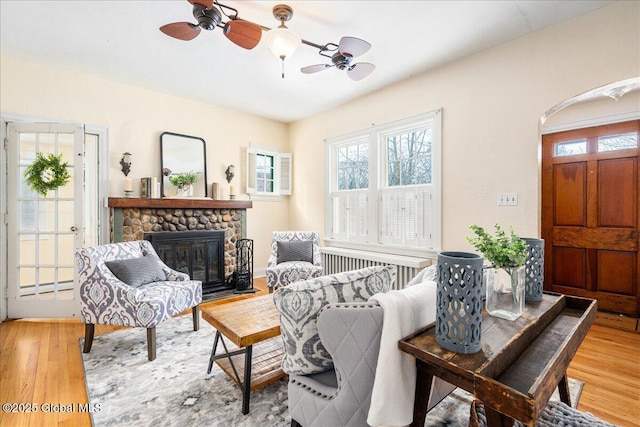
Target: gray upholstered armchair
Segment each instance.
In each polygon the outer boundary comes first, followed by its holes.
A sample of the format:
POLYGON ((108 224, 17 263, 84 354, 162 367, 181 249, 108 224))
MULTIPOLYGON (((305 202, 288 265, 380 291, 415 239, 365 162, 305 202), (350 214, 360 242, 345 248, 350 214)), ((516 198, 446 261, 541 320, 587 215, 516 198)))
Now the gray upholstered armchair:
MULTIPOLYGON (((289 374, 288 393, 288 404, 292 427, 335 427, 344 426, 355 427, 366 426, 372 401, 385 315, 383 307, 377 302, 369 299, 374 295, 387 294, 397 274, 394 266, 367 268, 295 283, 275 291, 274 302, 281 315, 280 320, 285 352, 282 368, 289 374)), ((428 409, 434 406, 456 387, 436 378, 432 384, 428 409)), ((435 308, 430 316, 435 320, 435 308)), ((392 344, 397 350, 397 339, 392 344)))
POLYGON ((298 281, 321 276, 323 272, 319 242, 319 236, 318 232, 298 231, 275 231, 272 235, 271 250, 266 269, 266 281, 270 292, 279 287, 298 281))
POLYGON ((188 309, 192 308, 194 331, 199 329, 199 311, 198 306, 202 301, 202 285, 200 281, 190 280, 188 275, 173 270, 160 260, 150 242, 143 240, 77 249, 75 255, 77 268, 79 272, 81 313, 82 320, 85 324, 85 338, 83 352, 88 353, 91 348, 96 324, 142 327, 147 328, 148 360, 153 361, 156 356, 156 335, 155 328, 159 323, 188 309))

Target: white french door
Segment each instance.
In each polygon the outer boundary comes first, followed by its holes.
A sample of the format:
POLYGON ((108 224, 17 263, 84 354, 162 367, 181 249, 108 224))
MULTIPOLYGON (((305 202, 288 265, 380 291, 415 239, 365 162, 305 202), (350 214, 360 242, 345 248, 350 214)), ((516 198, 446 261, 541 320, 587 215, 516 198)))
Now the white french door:
POLYGON ((74 266, 74 251, 83 244, 84 129, 79 125, 38 123, 12 123, 8 125, 7 168, 8 255, 7 260, 8 318, 37 317, 72 317, 77 315, 79 306, 76 273, 74 266), (62 161, 67 162, 72 179, 64 186, 50 192, 44 197, 35 192, 25 183, 24 171, 35 159, 38 152, 57 155, 62 154, 62 161))

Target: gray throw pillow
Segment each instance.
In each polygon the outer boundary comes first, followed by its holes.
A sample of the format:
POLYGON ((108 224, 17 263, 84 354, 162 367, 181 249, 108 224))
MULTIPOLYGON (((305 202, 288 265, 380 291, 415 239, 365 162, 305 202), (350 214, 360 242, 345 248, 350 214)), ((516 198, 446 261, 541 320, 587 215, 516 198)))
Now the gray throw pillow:
POLYGON ((277 263, 292 261, 300 261, 313 263, 313 241, 279 241, 277 244, 277 263))
POLYGON ((144 257, 110 261, 104 263, 118 279, 127 284, 133 287, 137 287, 149 283, 166 280, 166 276, 155 258, 149 255, 145 255, 144 257))

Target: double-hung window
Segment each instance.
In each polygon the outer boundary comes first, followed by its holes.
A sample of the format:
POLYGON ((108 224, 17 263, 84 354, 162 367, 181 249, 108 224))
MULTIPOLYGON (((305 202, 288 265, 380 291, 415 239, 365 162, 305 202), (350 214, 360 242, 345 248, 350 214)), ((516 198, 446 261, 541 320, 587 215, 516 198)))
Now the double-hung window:
POLYGON ((437 250, 440 245, 440 167, 441 133, 441 111, 438 110, 415 117, 374 127, 369 129, 326 140, 327 178, 327 209, 325 234, 331 246, 366 248, 397 253, 412 253, 418 250, 437 250))
POLYGON ((247 150, 247 193, 251 195, 252 199, 263 197, 268 198, 273 196, 276 197, 291 194, 291 179, 292 157, 290 153, 282 153, 273 148, 252 145, 247 150))

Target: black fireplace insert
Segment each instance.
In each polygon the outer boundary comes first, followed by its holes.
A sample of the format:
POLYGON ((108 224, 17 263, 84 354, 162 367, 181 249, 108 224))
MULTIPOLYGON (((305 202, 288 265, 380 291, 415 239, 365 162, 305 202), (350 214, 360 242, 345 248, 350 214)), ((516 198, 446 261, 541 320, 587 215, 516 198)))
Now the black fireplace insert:
POLYGON ((225 276, 224 253, 225 246, 224 244, 226 231, 221 230, 209 230, 205 231, 161 232, 144 233, 144 238, 150 242, 162 260, 172 269, 188 274, 192 280, 201 280, 203 289, 203 297, 216 292, 230 289, 234 287, 226 283, 225 276))

